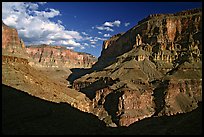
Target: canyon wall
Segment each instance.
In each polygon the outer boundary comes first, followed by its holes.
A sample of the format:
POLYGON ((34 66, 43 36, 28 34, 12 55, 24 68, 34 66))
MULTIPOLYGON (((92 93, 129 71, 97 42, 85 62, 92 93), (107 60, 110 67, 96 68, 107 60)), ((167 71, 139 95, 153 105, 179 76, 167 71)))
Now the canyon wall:
POLYGON ((85 93, 92 101, 93 107, 96 111, 93 112, 99 117, 105 117, 99 114, 105 114, 111 118, 112 122, 119 126, 128 126, 135 122, 148 117, 168 115, 175 115, 181 113, 186 113, 191 111, 198 107, 198 102, 202 102, 202 37, 202 16, 201 9, 193 9, 173 14, 159 14, 151 15, 139 22, 136 26, 124 33, 115 35, 108 40, 104 41, 102 51, 98 61, 93 67, 93 72, 85 75, 77 79, 73 82, 73 87, 81 92, 85 93))
POLYGON ((21 57, 25 57, 26 52, 25 51, 25 45, 22 39, 19 38, 17 30, 14 28, 12 28, 4 24, 2 20, 2 54, 5 55, 12 55, 21 57))
POLYGON ((72 50, 66 49, 65 47, 59 46, 53 46, 42 44, 44 45, 34 45, 27 47, 25 45, 22 39, 20 39, 17 30, 4 24, 2 20, 2 53, 3 55, 14 56, 28 59, 30 65, 40 68, 59 68, 57 69, 66 68, 90 68, 97 60, 97 58, 89 54, 85 53, 76 52, 72 50))
POLYGON ((26 52, 28 53, 29 57, 33 59, 33 61, 29 63, 32 65, 34 65, 39 67, 43 67, 62 68, 90 68, 97 60, 97 58, 89 54, 76 52, 74 51, 61 46, 51 46, 47 45, 43 44, 45 45, 33 45, 26 48, 26 52))
POLYGON ((169 50, 173 48, 176 49, 183 50, 188 49, 188 46, 192 43, 198 44, 198 48, 202 53, 202 9, 193 9, 189 10, 180 12, 173 14, 158 14, 150 15, 146 18, 138 22, 138 24, 126 32, 127 33, 120 34, 116 37, 111 38, 104 42, 103 48, 99 60, 96 64, 101 66, 107 66, 116 60, 117 56, 121 55, 130 50, 135 46, 139 46, 142 43, 147 44, 151 46, 154 52, 158 52, 159 49, 164 49, 169 50))

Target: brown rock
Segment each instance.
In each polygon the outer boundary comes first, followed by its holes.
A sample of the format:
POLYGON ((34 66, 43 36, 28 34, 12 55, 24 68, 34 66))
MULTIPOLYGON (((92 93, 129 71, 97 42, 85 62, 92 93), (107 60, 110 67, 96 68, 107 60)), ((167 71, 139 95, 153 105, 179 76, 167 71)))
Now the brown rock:
POLYGON ((59 46, 51 46, 47 45, 43 44, 45 45, 33 45, 29 47, 26 48, 26 50, 29 55, 29 57, 33 59, 33 60, 30 64, 40 67, 62 68, 88 68, 92 66, 96 61, 97 60, 96 57, 93 56, 89 54, 76 52, 72 50, 66 49, 65 47, 59 46))
POLYGON ((14 28, 12 28, 4 24, 2 20, 2 54, 5 55, 10 55, 21 56, 21 57, 25 55, 26 54, 25 50, 25 46, 23 40, 19 38, 17 30, 14 28))

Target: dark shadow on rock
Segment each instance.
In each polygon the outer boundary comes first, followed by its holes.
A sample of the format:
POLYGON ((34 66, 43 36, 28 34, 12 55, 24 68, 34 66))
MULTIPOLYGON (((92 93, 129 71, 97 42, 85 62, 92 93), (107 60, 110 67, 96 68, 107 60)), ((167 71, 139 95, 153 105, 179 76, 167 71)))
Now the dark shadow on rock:
POLYGON ((119 115, 118 117, 117 113, 119 110, 118 106, 119 102, 119 98, 124 94, 122 92, 116 91, 117 92, 113 92, 107 95, 105 99, 104 107, 105 109, 111 117, 113 122, 117 124, 118 126, 119 124, 119 115))
POLYGON ((71 70, 72 73, 68 76, 69 77, 65 80, 70 81, 68 82, 72 85, 74 80, 75 80, 87 74, 89 74, 93 72, 93 70, 92 69, 78 68, 74 68, 72 69, 71 70))
POLYGON ((155 109, 156 111, 154 115, 157 116, 159 112, 162 112, 160 111, 164 108, 165 104, 165 92, 168 86, 169 81, 168 80, 164 80, 166 81, 161 82, 158 86, 154 91, 153 97, 154 95, 154 100, 156 107, 155 109))
POLYGON ((91 114, 79 111, 79 110, 72 107, 66 103, 54 103, 40 99, 41 98, 33 97, 26 93, 8 86, 2 84, 2 132, 7 135, 10 134, 21 134, 26 135, 30 134, 33 135, 33 134, 37 135, 41 134, 48 135, 54 134, 58 135, 69 134, 103 134, 108 132, 102 132, 108 130, 104 123, 105 122, 100 121, 97 117, 91 114))
POLYGON ((101 78, 98 80, 85 87, 80 89, 80 92, 84 93, 90 100, 93 100, 96 96, 96 91, 99 90, 100 90, 109 86, 114 85, 112 84, 116 83, 117 80, 112 80, 111 78, 105 77, 103 78, 101 78))
POLYGON ((151 134, 161 135, 164 134, 185 134, 196 135, 202 133, 202 105, 201 103, 197 109, 185 114, 181 114, 174 116, 170 116, 154 117, 145 119, 132 124, 128 127, 121 127, 115 128, 105 127, 105 123, 97 119, 97 117, 91 114, 82 112, 72 107, 68 104, 64 103, 54 103, 47 101, 41 99, 30 95, 26 93, 8 86, 2 84, 2 131, 3 135, 68 135, 101 135, 137 135, 144 134, 142 135, 151 134))
POLYGON ((142 135, 201 135, 202 133, 202 103, 198 103, 198 108, 188 113, 178 114, 179 115, 169 116, 153 117, 144 119, 133 124, 128 127, 122 134, 135 135, 133 134, 142 135), (136 130, 138 131, 133 131, 136 130))

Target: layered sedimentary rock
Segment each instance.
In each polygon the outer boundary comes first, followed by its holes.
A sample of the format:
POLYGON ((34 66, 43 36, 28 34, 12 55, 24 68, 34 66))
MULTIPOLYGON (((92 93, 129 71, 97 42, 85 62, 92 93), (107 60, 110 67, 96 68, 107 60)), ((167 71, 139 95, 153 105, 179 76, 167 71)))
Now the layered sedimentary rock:
POLYGON ((90 102, 88 98, 82 93, 76 91, 72 89, 68 89, 66 85, 61 84, 60 82, 50 78, 49 76, 42 72, 30 66, 27 59, 13 56, 2 56, 2 83, 6 85, 25 92, 32 96, 38 97, 42 99, 57 103, 63 102, 67 103, 76 108, 82 111, 86 112, 90 112, 92 108, 90 106, 90 102))
POLYGON ((33 61, 29 64, 34 65, 40 67, 44 67, 63 68, 88 68, 92 66, 97 60, 97 58, 89 54, 76 52, 74 51, 61 46, 57 46, 41 45, 35 46, 37 45, 32 45, 34 46, 27 47, 26 50, 29 55, 29 57, 33 59, 33 61))
POLYGON ((25 45, 22 39, 19 38, 17 30, 14 28, 12 28, 4 24, 2 20, 2 54, 4 55, 21 56, 21 57, 25 55, 26 53, 25 49, 25 45))
POLYGON ((128 126, 133 123, 147 117, 166 115, 174 115, 180 113, 185 113, 191 111, 197 107, 198 102, 202 101, 202 40, 201 36, 202 32, 202 18, 201 9, 195 9, 172 14, 161 14, 151 15, 141 21, 134 27, 123 34, 119 34, 104 42, 102 53, 98 61, 93 68, 93 72, 75 80, 73 83, 74 88, 86 94, 92 101, 93 107, 97 111, 93 112, 99 117, 110 117, 112 121, 119 126, 128 126))
POLYGON ((135 46, 141 45, 138 43, 141 42, 147 45, 151 45, 152 49, 155 54, 162 50, 170 50, 170 51, 179 49, 182 50, 186 50, 191 43, 197 44, 200 51, 202 51, 202 13, 202 9, 195 9, 191 10, 180 12, 173 14, 159 14, 151 15, 146 18, 142 20, 134 27, 129 30, 125 33, 118 37, 115 37, 118 39, 112 38, 104 42, 103 48, 100 56, 97 65, 104 66, 111 64, 110 61, 114 62, 117 56, 121 55, 126 52, 130 50, 135 46))
POLYGON ((30 65, 33 65, 42 68, 50 67, 53 68, 73 68, 77 67, 78 68, 88 68, 92 66, 97 60, 97 58, 89 54, 85 53, 76 52, 72 50, 66 49, 65 47, 59 46, 40 45, 37 46, 35 45, 28 47, 26 47, 22 39, 19 38, 17 30, 6 25, 5 25, 2 20, 2 54, 5 55, 14 56, 28 59, 30 65))

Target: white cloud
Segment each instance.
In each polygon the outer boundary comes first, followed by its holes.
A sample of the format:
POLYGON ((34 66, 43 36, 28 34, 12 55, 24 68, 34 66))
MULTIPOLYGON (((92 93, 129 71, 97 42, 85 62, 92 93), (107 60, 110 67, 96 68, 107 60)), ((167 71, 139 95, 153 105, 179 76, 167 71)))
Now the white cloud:
POLYGON ((117 20, 113 22, 106 22, 102 25, 105 26, 112 27, 116 26, 119 27, 121 23, 121 21, 117 20))
POLYGON ((89 46, 89 44, 87 43, 83 43, 84 46, 89 46))
POLYGON ((126 27, 130 25, 130 23, 128 22, 124 24, 125 26, 126 27))
POLYGON ((82 32, 83 35, 88 36, 88 34, 86 32, 82 32))
POLYGON ((109 27, 99 26, 95 27, 99 30, 102 30, 109 31, 113 32, 114 30, 109 27))
POLYGON ((86 48, 83 46, 81 46, 80 49, 83 50, 86 48))
POLYGON ((47 3, 48 2, 37 2, 42 5, 43 5, 47 3))
POLYGON ((104 34, 104 37, 111 37, 111 35, 109 34, 104 34))
POLYGON ((106 22, 103 24, 104 26, 113 27, 113 23, 111 22, 106 22))
POLYGON ((34 12, 39 18, 41 16, 45 18, 52 18, 61 14, 60 13, 59 11, 54 9, 49 9, 51 10, 47 12, 45 11, 34 11, 34 12))
MULTIPOLYGON (((121 21, 117 20, 113 21, 115 22, 106 22, 102 25, 100 26, 92 27, 93 30, 95 28, 99 30, 109 31, 113 32, 114 30, 111 28, 116 26, 119 27, 121 23, 121 21)), ((100 34, 102 34, 102 32, 97 32, 100 34)))
POLYGON ((51 9, 39 10, 39 6, 46 3, 42 3, 20 2, 3 2, 2 5, 2 19, 5 24, 9 26, 14 27, 18 30, 19 36, 24 40, 25 44, 45 44, 62 45, 70 47, 71 49, 82 45, 78 42, 83 39, 79 32, 72 30, 68 30, 62 25, 62 21, 59 20, 56 22, 49 20, 55 17, 60 15, 60 11, 56 9, 51 9))
POLYGON ((119 27, 121 23, 121 21, 117 20, 113 22, 113 25, 119 27))
POLYGON ((67 43, 68 45, 79 46, 82 44, 76 42, 73 40, 68 40, 67 43))
POLYGON ((99 31, 98 33, 101 34, 103 33, 99 31))
POLYGON ((57 24, 62 24, 62 21, 60 20, 56 21, 59 23, 57 24))

